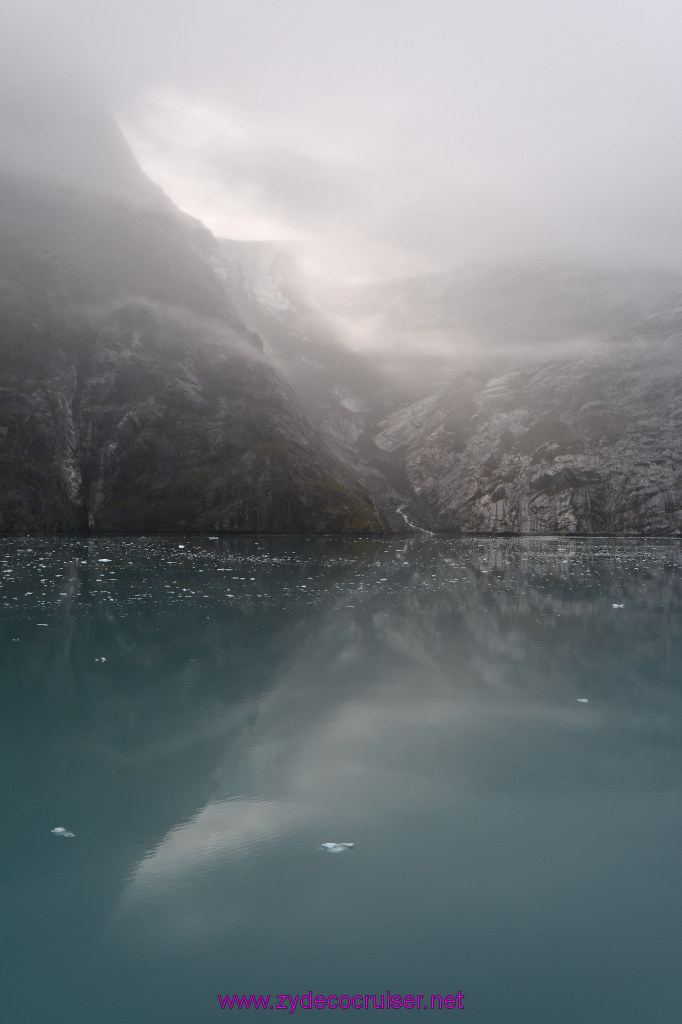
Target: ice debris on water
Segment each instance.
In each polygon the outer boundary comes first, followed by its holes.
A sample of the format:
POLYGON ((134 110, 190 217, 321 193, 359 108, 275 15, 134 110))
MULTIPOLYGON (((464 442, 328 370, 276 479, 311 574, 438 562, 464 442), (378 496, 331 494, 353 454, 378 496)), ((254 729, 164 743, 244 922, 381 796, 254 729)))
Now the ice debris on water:
POLYGON ((586 698, 576 698, 577 702, 584 703, 588 703, 590 699, 586 698))
POLYGON ((322 844, 322 848, 329 852, 336 853, 343 852, 348 849, 352 849, 355 844, 346 842, 339 843, 335 842, 327 842, 322 844))
POLYGON ((63 837, 75 837, 75 833, 72 832, 61 826, 52 829, 51 832, 54 834, 59 835, 63 837))
POLYGON ((616 609, 620 609, 624 607, 624 604, 613 603, 612 606, 612 608, 616 609))

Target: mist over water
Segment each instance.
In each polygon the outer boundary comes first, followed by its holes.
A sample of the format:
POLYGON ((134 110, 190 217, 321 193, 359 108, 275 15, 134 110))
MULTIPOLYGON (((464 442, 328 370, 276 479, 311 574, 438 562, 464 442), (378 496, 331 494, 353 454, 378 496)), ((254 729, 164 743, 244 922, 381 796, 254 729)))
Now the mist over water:
POLYGON ((5 539, 1 541, 2 777, 8 781, 2 819, 3 991, 8 1018, 18 1022, 213 1021, 224 993, 463 993, 467 1020, 491 1024, 512 1012, 530 1023, 573 1021, 579 1004, 583 1018, 611 1024, 641 1011, 656 1020, 670 1020, 679 1001, 677 882, 679 845, 682 558, 677 541, 264 538, 5 539), (354 842, 356 847, 337 857, 319 848, 323 842, 354 842), (58 825, 76 833, 72 839, 50 833, 58 825))

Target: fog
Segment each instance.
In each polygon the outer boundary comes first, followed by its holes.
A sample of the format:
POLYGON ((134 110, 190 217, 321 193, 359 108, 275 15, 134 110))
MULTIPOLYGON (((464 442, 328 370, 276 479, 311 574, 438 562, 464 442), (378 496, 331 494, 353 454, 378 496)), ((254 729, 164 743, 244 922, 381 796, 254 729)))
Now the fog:
POLYGON ((682 12, 671 0, 521 0, 513 5, 490 1, 292 0, 198 0, 194 4, 123 0, 115 5, 92 0, 27 0, 21 6, 4 2, 1 56, 6 86, 17 100, 26 88, 64 95, 66 104, 94 98, 110 105, 144 169, 179 205, 224 237, 305 240, 319 265, 352 279, 372 279, 432 271, 474 261, 562 258, 587 263, 682 268, 682 217, 677 196, 682 169, 682 68, 679 58, 682 12))

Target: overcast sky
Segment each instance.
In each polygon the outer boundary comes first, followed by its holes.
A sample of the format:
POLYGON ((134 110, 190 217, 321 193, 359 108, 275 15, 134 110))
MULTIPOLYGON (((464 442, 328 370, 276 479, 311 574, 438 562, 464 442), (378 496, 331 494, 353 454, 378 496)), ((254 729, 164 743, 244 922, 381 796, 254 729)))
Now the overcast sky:
POLYGON ((31 78, 51 82, 77 76, 80 89, 107 97, 144 168, 179 204, 219 234, 239 238, 302 238, 319 245, 348 272, 381 273, 442 267, 457 262, 545 255, 682 267, 682 59, 682 6, 675 0, 395 0, 135 0, 0 0, 3 21, 1 59, 31 78))

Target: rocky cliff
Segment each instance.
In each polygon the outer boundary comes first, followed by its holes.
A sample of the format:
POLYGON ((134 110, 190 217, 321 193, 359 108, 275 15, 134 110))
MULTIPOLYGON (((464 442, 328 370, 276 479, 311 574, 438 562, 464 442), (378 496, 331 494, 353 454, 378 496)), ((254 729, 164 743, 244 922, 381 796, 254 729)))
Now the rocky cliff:
POLYGON ((216 241, 200 224, 183 215, 141 174, 117 130, 105 131, 99 158, 103 175, 97 177, 98 141, 78 135, 91 125, 89 119, 63 129, 70 145, 77 138, 89 154, 92 189, 71 177, 73 159, 56 161, 59 173, 52 174, 44 149, 57 136, 50 109, 39 108, 29 128, 40 138, 41 161, 29 161, 33 150, 13 131, 23 156, 4 164, 0 180, 0 528, 4 532, 89 530, 98 532, 217 531, 379 531, 383 525, 371 498, 317 435, 292 389, 264 352, 261 339, 244 325, 214 267, 216 241))
POLYGON ((383 423, 376 444, 403 460, 415 495, 407 510, 416 523, 433 530, 486 533, 679 535, 682 531, 682 309, 650 316, 639 327, 598 345, 586 356, 528 367, 483 382, 469 374, 423 402, 396 412, 383 423))
POLYGON ((387 285, 344 297, 347 305, 398 331, 441 330, 449 344, 420 362, 420 349, 398 353, 399 376, 386 367, 386 352, 359 360, 335 345, 324 309, 306 303, 290 254, 282 247, 220 243, 224 272, 244 318, 257 325, 265 344, 307 406, 316 427, 372 493, 391 528, 467 533, 678 534, 681 528, 682 400, 682 280, 678 274, 554 266, 480 269, 454 275, 387 285))

